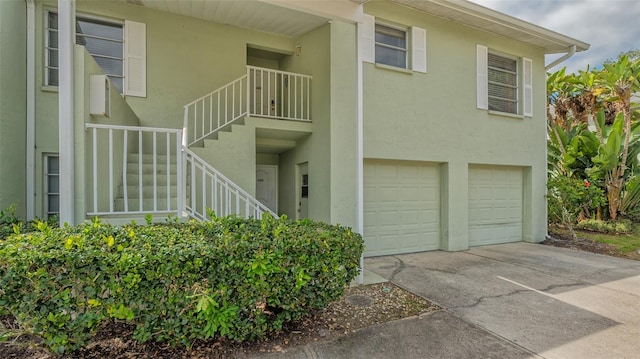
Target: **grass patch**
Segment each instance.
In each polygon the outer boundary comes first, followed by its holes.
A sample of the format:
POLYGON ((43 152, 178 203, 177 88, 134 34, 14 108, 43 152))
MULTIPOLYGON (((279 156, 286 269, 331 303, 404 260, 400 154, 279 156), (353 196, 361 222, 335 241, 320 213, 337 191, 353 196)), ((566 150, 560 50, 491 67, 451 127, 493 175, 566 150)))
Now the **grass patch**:
MULTIPOLYGON (((579 239, 606 244, 610 246, 616 256, 638 260, 640 260, 640 254, 638 254, 638 250, 640 250, 640 227, 635 223, 635 227, 631 233, 627 234, 608 234, 576 229, 575 231, 579 239)), ((566 236, 566 239, 570 237, 569 231, 562 228, 555 227, 550 228, 550 232, 560 234, 566 236)))

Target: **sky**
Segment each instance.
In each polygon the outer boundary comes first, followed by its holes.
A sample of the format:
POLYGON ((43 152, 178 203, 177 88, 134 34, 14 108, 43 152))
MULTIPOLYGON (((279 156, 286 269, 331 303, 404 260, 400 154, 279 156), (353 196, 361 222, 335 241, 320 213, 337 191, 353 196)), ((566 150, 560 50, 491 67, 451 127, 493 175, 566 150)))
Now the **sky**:
MULTIPOLYGON (((589 64, 591 68, 601 67, 602 63, 608 59, 616 59, 621 52, 640 49, 640 0, 469 0, 481 5, 560 33, 590 44, 589 51, 579 52, 549 71, 555 71, 567 66, 567 72, 575 72, 586 69, 589 64)), ((546 64, 550 63, 561 55, 547 55, 546 64)))

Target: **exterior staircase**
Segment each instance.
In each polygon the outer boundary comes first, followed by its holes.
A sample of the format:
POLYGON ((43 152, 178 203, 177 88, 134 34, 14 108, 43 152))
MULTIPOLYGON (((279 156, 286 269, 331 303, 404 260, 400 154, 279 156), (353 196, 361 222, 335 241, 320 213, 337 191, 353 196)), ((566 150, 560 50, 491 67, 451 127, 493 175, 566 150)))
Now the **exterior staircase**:
MULTIPOLYGON (((245 119, 249 116, 310 122, 310 96, 311 76, 248 66, 246 74, 234 81, 184 106, 184 123, 183 130, 95 124, 86 123, 92 148, 90 169, 93 192, 88 207, 87 215, 93 215, 130 218, 153 214, 161 217, 173 214, 180 218, 189 217, 203 220, 208 218, 212 210, 218 216, 237 215, 241 217, 260 217, 265 213, 277 215, 244 190, 211 164, 222 153, 234 154, 248 149, 236 147, 230 131, 242 133, 245 119)), ((229 174, 234 168, 222 168, 229 174)))

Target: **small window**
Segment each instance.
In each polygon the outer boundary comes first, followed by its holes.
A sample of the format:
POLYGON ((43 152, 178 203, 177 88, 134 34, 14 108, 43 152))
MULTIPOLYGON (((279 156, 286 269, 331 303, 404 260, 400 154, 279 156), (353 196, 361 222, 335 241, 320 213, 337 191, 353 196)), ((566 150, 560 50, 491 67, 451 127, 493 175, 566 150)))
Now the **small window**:
POLYGON ((304 174, 302 175, 301 192, 301 198, 308 198, 308 174, 304 174))
POLYGON ((401 68, 407 68, 407 31, 379 24, 375 24, 375 62, 401 68))
POLYGON ((44 156, 45 190, 44 189, 45 197, 45 201, 44 205, 45 209, 46 217, 49 218, 53 216, 59 215, 59 210, 60 206, 59 201, 59 190, 60 186, 59 179, 59 156, 56 154, 49 154, 44 156))
POLYGON ((519 110, 519 105, 518 80, 519 76, 518 71, 518 60, 502 56, 492 53, 488 53, 488 100, 489 110, 514 114, 518 114, 519 110))
MULTIPOLYGON (((119 92, 123 93, 124 63, 124 47, 123 24, 79 16, 76 19, 76 44, 83 45, 92 56, 119 92)), ((58 86, 58 14, 50 11, 47 15, 46 34, 46 85, 58 86)))

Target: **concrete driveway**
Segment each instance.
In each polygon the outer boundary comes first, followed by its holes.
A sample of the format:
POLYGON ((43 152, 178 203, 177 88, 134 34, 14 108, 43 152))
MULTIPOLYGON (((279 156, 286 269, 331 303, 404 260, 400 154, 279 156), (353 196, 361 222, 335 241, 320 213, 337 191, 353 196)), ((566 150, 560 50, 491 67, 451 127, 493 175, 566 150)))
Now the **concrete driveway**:
POLYGON ((365 268, 411 291, 427 298, 446 308, 458 318, 494 334, 536 356, 547 358, 640 358, 640 262, 529 243, 513 243, 475 248, 464 252, 430 252, 365 259, 365 268))

